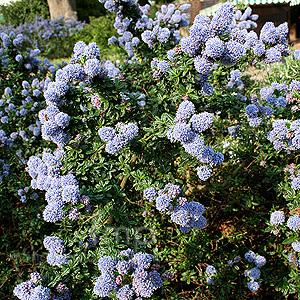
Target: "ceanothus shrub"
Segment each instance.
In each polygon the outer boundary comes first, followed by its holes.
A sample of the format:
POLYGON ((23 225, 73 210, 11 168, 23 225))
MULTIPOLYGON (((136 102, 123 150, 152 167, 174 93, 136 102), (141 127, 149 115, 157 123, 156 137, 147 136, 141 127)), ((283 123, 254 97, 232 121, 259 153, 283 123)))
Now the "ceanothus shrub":
MULTIPOLYGON (((43 140, 48 146, 29 158, 27 170, 32 178, 31 188, 40 190, 40 212, 44 215, 39 220, 53 227, 53 234, 43 234, 49 264, 41 263, 53 287, 62 282, 72 289, 72 294, 81 299, 104 297, 119 299, 164 298, 179 299, 180 292, 188 300, 191 291, 195 297, 204 297, 208 289, 213 297, 230 298, 234 293, 239 300, 256 292, 263 293, 263 286, 259 283, 271 280, 282 294, 286 291, 281 278, 290 272, 278 253, 272 257, 268 238, 263 231, 270 208, 284 203, 275 188, 282 180, 281 171, 285 162, 296 158, 298 147, 291 148, 291 139, 297 136, 297 119, 289 105, 297 102, 298 82, 258 84, 242 79, 240 67, 255 60, 264 64, 276 62, 290 53, 286 39, 288 26, 266 23, 259 36, 249 29, 254 26, 249 9, 243 14, 236 13, 230 3, 224 3, 213 18, 198 15, 189 30, 189 36, 180 39, 176 29, 187 24, 183 11, 188 7, 163 6, 153 19, 148 16, 149 6, 142 7, 131 1, 105 1, 105 8, 117 13, 116 24, 120 37, 111 39, 124 47, 130 58, 115 70, 112 65, 102 60, 100 50, 95 43, 86 44, 81 41, 75 44, 73 56, 68 64, 56 71, 54 79, 43 92, 45 103, 38 116, 43 140), (283 124, 273 137, 275 141, 282 134, 286 151, 294 151, 290 159, 285 151, 278 152, 267 137, 274 123, 283 124), (241 276, 240 267, 235 265, 249 248, 253 251, 244 258, 255 265, 247 264, 245 274, 241 276), (230 83, 229 88, 215 81, 222 76, 230 83), (235 93, 235 85, 242 86, 239 97, 235 93), (284 272, 278 277, 274 272, 274 266, 284 272), (152 264, 155 256, 162 265, 152 264), (204 263, 212 259, 209 269, 204 263), (234 283, 225 290, 223 284, 234 283), (224 264, 230 257, 235 257, 230 263, 224 264), (174 275, 174 283, 170 275, 169 269, 174 275), (264 273, 258 269, 264 265, 264 273), (134 250, 124 250, 129 246, 134 250)), ((282 219, 270 225, 292 231, 293 239, 284 243, 298 252, 298 215, 292 213, 285 226, 282 219)), ((25 83, 20 92, 26 97, 28 90, 25 83)), ((50 292, 44 291, 47 299, 50 292)), ((290 281, 296 280, 292 274, 290 281)))

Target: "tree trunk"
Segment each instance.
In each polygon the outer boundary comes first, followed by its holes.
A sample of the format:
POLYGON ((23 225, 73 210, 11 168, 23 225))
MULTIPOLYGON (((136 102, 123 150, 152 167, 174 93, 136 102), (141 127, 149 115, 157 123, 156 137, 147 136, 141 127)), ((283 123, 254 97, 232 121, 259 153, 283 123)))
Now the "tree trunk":
POLYGON ((76 0, 47 0, 49 8, 51 19, 55 19, 58 18, 63 17, 66 19, 77 19, 76 4, 76 0))

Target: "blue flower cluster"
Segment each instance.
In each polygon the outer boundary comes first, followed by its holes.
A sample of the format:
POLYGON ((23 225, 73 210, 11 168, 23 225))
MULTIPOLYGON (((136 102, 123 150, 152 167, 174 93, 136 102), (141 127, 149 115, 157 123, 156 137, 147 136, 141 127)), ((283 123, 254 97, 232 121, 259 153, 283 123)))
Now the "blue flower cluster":
POLYGON ((55 82, 50 82, 47 87, 47 89, 44 93, 45 101, 46 99, 47 108, 39 112, 39 118, 42 125, 42 135, 45 140, 50 140, 57 144, 58 148, 63 148, 68 142, 70 137, 69 133, 63 130, 69 125, 70 117, 65 113, 60 111, 58 107, 66 103, 65 96, 74 83, 83 83, 83 85, 90 83, 95 78, 105 77, 107 74, 107 70, 102 66, 102 62, 100 60, 100 51, 96 43, 91 43, 87 46, 84 42, 80 41, 74 45, 74 53, 69 64, 60 69, 56 73, 56 78, 55 82))
POLYGON ((168 74, 168 70, 170 69, 170 65, 169 65, 168 61, 164 60, 160 60, 155 58, 151 61, 151 68, 154 72, 153 73, 153 78, 158 78, 164 75, 168 74))
MULTIPOLYGON (((94 288, 94 293, 100 297, 106 297, 114 293, 117 299, 122 300, 126 300, 131 299, 135 296, 140 297, 150 298, 154 292, 154 291, 163 286, 163 280, 169 279, 173 276, 168 270, 162 274, 159 273, 160 265, 154 263, 154 256, 146 253, 140 252, 135 254, 133 250, 128 249, 126 250, 122 250, 119 255, 117 260, 115 260, 109 256, 104 256, 99 259, 98 263, 98 267, 101 272, 101 276, 97 278, 94 288)), ((135 298, 139 300, 143 298, 135 298)))
POLYGON ((181 38, 179 28, 184 27, 189 25, 189 21, 187 21, 188 16, 185 12, 190 8, 190 4, 182 5, 177 9, 174 4, 169 4, 168 6, 164 5, 161 6, 161 12, 157 11, 155 19, 150 23, 154 23, 153 24, 149 29, 154 26, 152 30, 147 30, 142 33, 142 40, 147 43, 150 48, 152 48, 153 44, 156 40, 161 43, 166 43, 170 37, 174 43, 178 44, 181 38), (163 24, 168 27, 161 27, 161 24, 163 24))
POLYGON ((234 137, 238 136, 237 135, 237 132, 240 130, 241 126, 239 125, 235 126, 231 126, 227 128, 229 134, 233 136, 234 137))
POLYGON ((33 79, 31 85, 26 81, 22 81, 23 89, 21 93, 16 89, 12 90, 7 86, 0 102, 0 110, 1 122, 5 124, 5 126, 3 126, 10 136, 11 139, 7 140, 11 146, 14 141, 18 138, 20 138, 25 141, 34 140, 40 135, 41 131, 41 123, 37 120, 34 125, 31 123, 28 127, 24 127, 24 122, 22 122, 22 127, 15 124, 26 117, 29 121, 32 114, 36 117, 36 112, 41 106, 42 91, 43 91, 45 84, 48 84, 48 80, 43 80, 39 81, 38 78, 33 79), (20 127, 18 131, 15 131, 16 127, 20 127), (21 100, 23 97, 26 99, 21 100))
POLYGON ((233 88, 235 87, 241 90, 244 88, 244 85, 242 81, 241 80, 242 75, 240 71, 238 70, 235 70, 231 71, 229 80, 227 84, 228 89, 229 88, 233 88))
POLYGON ((110 154, 115 154, 118 152, 128 144, 138 133, 139 128, 136 124, 132 123, 125 124, 121 123, 118 123, 115 128, 115 129, 111 127, 101 127, 98 131, 98 133, 102 141, 106 142, 106 144, 105 151, 109 153, 110 154))
POLYGON ((279 225, 283 225, 283 224, 285 220, 285 216, 283 211, 276 211, 272 212, 272 213, 270 217, 270 223, 275 226, 279 225))
MULTIPOLYGON (((20 202, 25 203, 27 202, 27 199, 28 193, 30 189, 29 187, 24 187, 24 189, 20 189, 18 190, 18 194, 20 197, 20 202)), ((31 199, 35 200, 40 196, 36 193, 33 193, 31 196, 31 199)))
POLYGON ((13 58, 10 56, 10 52, 13 48, 16 55, 13 59, 18 62, 22 66, 24 66, 26 70, 31 70, 35 67, 36 69, 41 64, 41 60, 36 57, 41 53, 39 49, 33 49, 35 50, 27 49, 27 51, 22 51, 24 47, 24 36, 21 34, 17 34, 13 31, 4 32, 0 29, 1 34, 0 35, 2 43, 2 48, 0 48, 0 59, 3 66, 7 69, 9 61, 13 58))
POLYGON ((218 61, 226 65, 233 65, 246 54, 246 49, 244 45, 245 42, 238 33, 240 29, 236 28, 237 33, 230 35, 231 28, 234 18, 234 7, 228 2, 221 6, 212 20, 203 15, 196 16, 193 24, 189 30, 190 35, 181 39, 181 47, 183 52, 194 57, 194 65, 196 70, 203 79, 198 82, 203 85, 204 85, 209 77, 209 75, 213 68, 216 61, 218 61), (229 33, 229 38, 225 42, 222 36, 229 33))
POLYGON ((35 284, 31 281, 27 281, 20 284, 15 287, 13 292, 16 297, 21 300, 35 299, 42 300, 50 300, 51 298, 51 293, 50 289, 41 285, 37 285, 35 284))
POLYGON ((253 49, 254 54, 262 58, 264 62, 269 63, 279 61, 282 56, 286 56, 290 54, 287 41, 288 28, 286 23, 282 24, 275 28, 273 23, 269 22, 263 27, 259 40, 257 34, 253 31, 246 30, 257 26, 253 21, 257 19, 257 15, 251 16, 251 8, 247 8, 243 15, 239 10, 234 16, 234 6, 229 2, 224 3, 211 20, 206 16, 198 14, 195 19, 193 24, 189 30, 190 35, 181 39, 181 48, 184 53, 193 57, 195 68, 201 78, 198 83, 203 86, 209 77, 211 72, 214 68, 215 63, 219 62, 224 65, 233 66, 239 60, 245 56, 247 50, 253 49), (267 37, 271 23, 277 32, 278 30, 278 35, 274 41, 268 43, 265 37, 267 37), (236 20, 242 21, 237 24, 236 20))
POLYGON ((300 217, 296 214, 291 216, 290 216, 287 221, 287 227, 293 231, 297 232, 300 228, 300 217))
POLYGON ((49 252, 47 256, 47 262, 52 266, 56 266, 60 267, 64 264, 68 264, 69 256, 65 253, 66 251, 64 244, 64 241, 59 239, 58 237, 52 236, 47 236, 44 240, 43 242, 44 246, 49 252))
POLYGON ((167 183, 163 189, 157 191, 153 188, 148 188, 144 190, 144 197, 151 202, 155 201, 156 209, 169 215, 172 221, 180 226, 180 230, 185 233, 189 232, 193 227, 196 229, 202 229, 206 227, 207 223, 206 219, 202 214, 204 213, 205 209, 203 205, 197 202, 190 202, 184 197, 179 197, 181 191, 180 187, 171 183, 167 183))
POLYGON ((262 124, 264 118, 267 117, 268 117, 273 114, 273 109, 272 109, 268 106, 265 107, 259 103, 258 99, 256 95, 251 95, 251 100, 253 104, 248 105, 245 110, 246 110, 245 116, 246 115, 250 126, 255 127, 257 127, 262 124), (258 114, 261 113, 263 118, 260 117, 258 117, 258 114))
MULTIPOLYGON (((5 163, 3 159, 0 159, 0 182, 3 181, 3 178, 9 175, 10 167, 10 165, 5 163)), ((0 133, 1 135, 1 130, 0 133)))
POLYGON ((182 5, 177 9, 174 4, 164 5, 161 6, 161 11, 157 11, 153 20, 148 14, 150 9, 150 5, 141 6, 133 1, 119 1, 103 0, 100 2, 105 2, 105 8, 109 10, 117 13, 115 20, 114 26, 117 30, 120 36, 118 39, 114 36, 108 40, 109 44, 117 43, 127 51, 129 57, 134 58, 134 48, 140 44, 140 39, 152 49, 155 42, 164 44, 170 41, 177 45, 180 40, 180 34, 179 30, 181 27, 188 26, 189 22, 187 21, 188 15, 183 12, 190 8, 190 4, 182 5), (131 15, 128 15, 125 6, 130 7, 131 15))
POLYGON ((293 54, 293 58, 296 60, 300 61, 300 50, 298 49, 296 49, 293 54))
POLYGON ((34 272, 30 274, 30 280, 17 285, 14 289, 13 293, 18 299, 23 300, 51 300, 49 299, 58 300, 71 300, 71 291, 67 288, 65 284, 59 283, 56 288, 57 292, 58 292, 59 296, 52 293, 49 288, 43 286, 44 279, 39 272, 34 272))
POLYGON ((263 58, 264 63, 270 63, 279 62, 283 56, 285 57, 291 54, 288 44, 287 40, 288 32, 288 23, 283 23, 276 27, 273 22, 266 22, 260 31, 260 35, 259 40, 257 40, 253 49, 253 53, 258 56, 263 58))
MULTIPOLYGON (((42 136, 44 140, 50 140, 54 142, 58 147, 62 149, 68 142, 70 138, 70 134, 63 130, 69 125, 70 118, 68 114, 60 112, 59 108, 55 105, 50 105, 45 109, 41 110, 39 113, 39 119, 41 124, 42 124, 41 128, 42 136)), ((51 82, 49 85, 53 86, 51 82)))
POLYGON ((205 273, 207 275, 206 280, 208 284, 214 284, 213 276, 217 274, 217 272, 214 266, 210 265, 209 264, 206 268, 205 273))
POLYGON ((43 155, 31 156, 28 161, 26 170, 32 178, 31 183, 32 188, 46 191, 45 199, 48 203, 43 213, 43 217, 45 221, 54 223, 62 220, 66 214, 62 211, 67 204, 72 206, 68 214, 69 219, 74 220, 78 219, 81 213, 77 210, 76 205, 80 202, 84 204, 87 211, 90 209, 89 200, 87 196, 80 196, 78 183, 74 175, 70 174, 64 175, 60 175, 60 169, 62 165, 59 159, 61 155, 60 151, 54 152, 54 156, 49 150, 44 149, 43 155))
POLYGON ((258 18, 259 16, 256 14, 252 14, 252 10, 251 7, 247 7, 243 13, 239 10, 236 11, 232 25, 233 28, 236 27, 241 30, 246 29, 253 29, 257 27, 257 23, 255 22, 258 18))
POLYGON ((261 99, 265 100, 268 104, 278 108, 282 108, 286 106, 287 105, 286 96, 289 87, 283 83, 281 84, 275 83, 273 82, 270 87, 265 87, 260 90, 260 93, 261 99))
POLYGON ((175 119, 176 125, 173 125, 169 130, 167 134, 168 139, 172 142, 180 141, 186 152, 195 157, 203 164, 207 164, 211 167, 205 166, 198 167, 197 172, 198 175, 201 180, 207 180, 210 176, 212 171, 209 169, 219 165, 223 162, 224 158, 222 153, 214 152, 211 147, 205 145, 200 135, 206 130, 210 128, 213 122, 213 114, 205 112, 199 114, 195 114, 195 109, 194 105, 191 101, 185 100, 179 105, 175 119))
POLYGON ((13 144, 13 140, 12 138, 8 138, 6 135, 5 131, 2 129, 0 129, 0 147, 6 149, 10 149, 13 144))
POLYGON ((245 253, 245 258, 248 262, 256 264, 255 265, 255 267, 254 267, 249 270, 244 270, 244 274, 248 279, 247 285, 250 291, 254 293, 259 289, 260 285, 260 283, 256 281, 256 280, 260 278, 261 272, 259 268, 265 265, 266 264, 266 260, 264 256, 258 255, 253 252, 253 251, 249 251, 245 253))
POLYGON ((272 142, 275 149, 279 151, 283 149, 288 151, 300 149, 300 120, 295 120, 292 122, 288 120, 287 120, 278 119, 273 122, 273 128, 269 133, 268 131, 267 139, 271 142, 272 142))
POLYGON ((104 67, 107 71, 108 72, 107 75, 108 76, 112 78, 120 78, 121 74, 121 72, 119 68, 117 67, 121 65, 120 64, 114 63, 109 60, 108 60, 106 61, 105 62, 104 67))
POLYGON ((299 96, 300 90, 300 82, 296 80, 292 80, 292 81, 287 92, 286 93, 286 102, 289 104, 294 104, 291 108, 292 112, 296 112, 300 111, 300 100, 298 94, 299 96))

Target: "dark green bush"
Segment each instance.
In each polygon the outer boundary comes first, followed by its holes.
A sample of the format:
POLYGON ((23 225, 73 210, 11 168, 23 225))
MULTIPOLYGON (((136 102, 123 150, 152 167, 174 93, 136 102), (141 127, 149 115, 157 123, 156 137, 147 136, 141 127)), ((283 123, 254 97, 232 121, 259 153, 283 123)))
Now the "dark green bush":
POLYGON ((41 16, 46 19, 50 18, 49 8, 46 0, 19 0, 15 2, 11 2, 5 5, 0 5, 0 13, 3 14, 4 19, 2 23, 7 25, 10 24, 13 26, 17 26, 25 22, 29 22, 34 21, 36 16, 41 16))
POLYGON ((106 14, 106 10, 104 8, 103 4, 101 3, 97 0, 76 0, 76 6, 77 16, 78 20, 87 22, 88 23, 90 22, 90 18, 92 17, 97 18, 106 14))

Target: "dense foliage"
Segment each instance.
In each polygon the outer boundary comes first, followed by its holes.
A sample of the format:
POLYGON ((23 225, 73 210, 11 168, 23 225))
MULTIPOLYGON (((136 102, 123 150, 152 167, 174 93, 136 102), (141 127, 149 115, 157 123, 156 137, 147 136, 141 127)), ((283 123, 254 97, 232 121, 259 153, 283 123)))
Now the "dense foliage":
POLYGON ((46 0, 19 0, 17 1, 12 1, 9 3, 0 5, 0 12, 3 16, 2 24, 7 25, 15 26, 15 27, 20 25, 26 22, 33 22, 37 15, 45 19, 49 19, 50 17, 49 8, 46 0))
POLYGON ((0 90, 3 95, 0 105, 1 137, 1 217, 4 224, 10 223, 1 245, 1 253, 6 259, 1 261, 2 296, 11 299, 13 294, 19 299, 148 299, 295 299, 299 290, 300 242, 299 237, 300 223, 299 202, 300 178, 298 156, 300 145, 300 122, 297 116, 300 101, 299 52, 292 53, 287 42, 288 28, 286 23, 276 26, 271 22, 266 23, 258 36, 253 30, 258 17, 248 8, 243 12, 237 10, 227 1, 212 19, 199 14, 188 29, 189 35, 182 38, 179 29, 189 25, 185 12, 190 6, 163 5, 151 18, 149 5, 141 6, 133 1, 106 0, 103 7, 116 14, 114 26, 116 31, 108 42, 118 46, 129 57, 122 63, 103 60, 96 42, 80 41, 76 43, 69 64, 55 67, 47 61, 41 62, 36 57, 40 51, 24 49, 22 35, 2 33, 0 90), (260 82, 245 74, 251 66, 269 74, 260 82))

